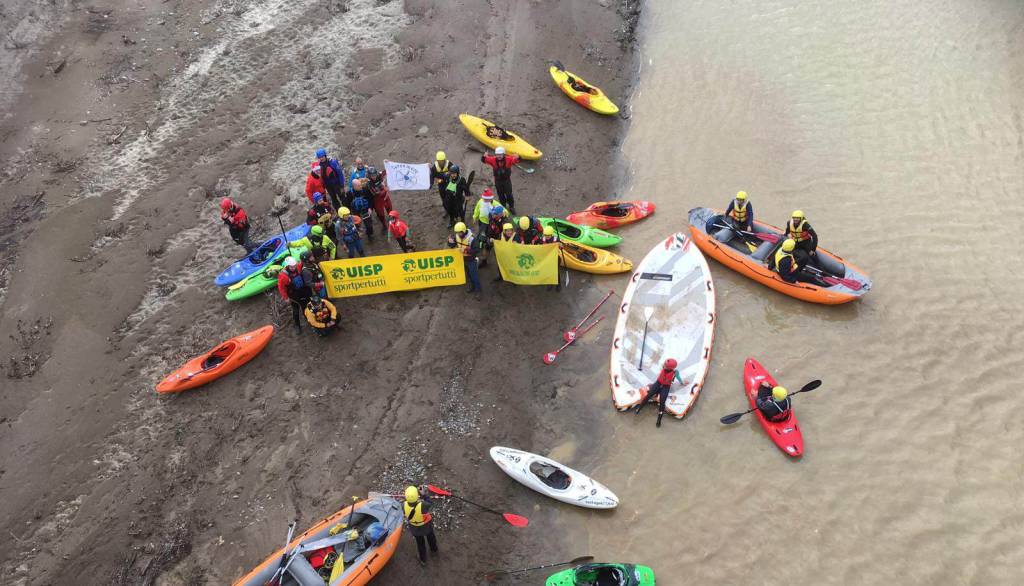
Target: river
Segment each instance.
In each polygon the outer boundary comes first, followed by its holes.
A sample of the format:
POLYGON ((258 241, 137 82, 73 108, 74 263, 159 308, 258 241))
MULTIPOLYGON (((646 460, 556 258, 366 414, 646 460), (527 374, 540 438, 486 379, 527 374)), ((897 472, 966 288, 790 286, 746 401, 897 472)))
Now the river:
MULTIPOLYGON (((639 417, 608 411, 601 435, 606 456, 588 471, 618 493, 623 502, 615 514, 570 513, 578 548, 601 558, 649 564, 662 584, 1008 584, 1024 582, 1024 510, 1020 374, 1024 361, 1020 292, 1023 288, 1021 200, 1024 182, 1024 2, 1007 1, 707 1, 650 0, 643 15, 640 81, 631 101, 631 127, 622 148, 631 168, 623 193, 625 199, 651 199, 659 205, 656 216, 624 231, 626 255, 638 261, 657 240, 686 227, 687 210, 699 206, 724 207, 737 190, 748 190, 759 218, 780 226, 794 209, 803 209, 825 246, 867 270, 875 284, 863 300, 842 306, 817 306, 788 298, 711 261, 719 313, 712 368, 695 409, 682 421, 671 420, 655 430, 653 409, 639 417), (746 408, 740 374, 746 357, 756 357, 792 390, 817 377, 825 382, 819 390, 793 398, 807 444, 805 457, 795 462, 777 450, 750 416, 727 428, 718 417, 746 408), (1000 237, 995 247, 981 236, 1000 237)), ((595 397, 610 402, 606 379, 594 376, 595 397)))

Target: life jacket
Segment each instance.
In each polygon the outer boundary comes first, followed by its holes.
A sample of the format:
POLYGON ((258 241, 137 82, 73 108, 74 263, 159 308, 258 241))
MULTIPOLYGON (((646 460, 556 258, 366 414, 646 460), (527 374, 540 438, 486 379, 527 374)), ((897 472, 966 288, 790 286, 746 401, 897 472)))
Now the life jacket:
POLYGON ((662 369, 662 370, 657 378, 657 382, 662 385, 670 387, 676 375, 676 370, 670 370, 662 369))
POLYGON ((321 329, 325 328, 332 322, 336 322, 337 318, 337 311, 336 306, 325 299, 322 299, 320 309, 314 311, 312 303, 308 304, 304 312, 310 325, 316 328, 321 329))
POLYGON ((420 527, 432 521, 432 514, 422 512, 422 501, 419 501, 413 505, 411 505, 407 502, 403 503, 403 506, 406 520, 411 526, 420 527))
POLYGON ((356 222, 351 220, 342 223, 342 232, 341 236, 342 240, 348 243, 354 242, 360 239, 356 222))
POLYGON ((404 221, 400 220, 396 220, 389 223, 389 230, 393 236, 397 238, 401 238, 406 236, 408 230, 408 226, 404 221))
POLYGON ((447 184, 445 190, 453 194, 457 191, 459 183, 458 179, 452 180, 451 176, 449 175, 447 184))
POLYGON ((793 225, 793 221, 791 218, 787 224, 787 235, 794 240, 798 242, 809 240, 811 237, 810 233, 806 230, 807 223, 806 219, 801 220, 799 225, 795 226, 793 225))
POLYGON ((311 252, 315 258, 325 258, 330 256, 333 243, 328 237, 322 235, 318 237, 311 233, 308 238, 309 241, 312 246, 311 252))
POLYGON ((745 224, 747 217, 747 206, 749 202, 745 200, 742 206, 738 205, 734 199, 733 208, 729 215, 737 222, 741 224, 745 224))
POLYGON ((303 271, 300 265, 299 267, 294 273, 286 270, 286 273, 289 280, 289 285, 294 289, 301 289, 305 287, 311 287, 313 283, 306 283, 303 277, 303 271))
POLYGON ((446 178, 449 171, 451 164, 449 160, 445 160, 443 166, 439 162, 435 161, 434 168, 437 174, 442 176, 446 178))
POLYGON ((761 412, 769 421, 776 422, 784 421, 788 417, 791 406, 788 396, 782 403, 781 405, 772 398, 765 403, 765 406, 773 407, 777 410, 777 414, 770 415, 766 414, 763 409, 761 412))
POLYGON ((779 248, 775 254, 773 259, 774 265, 773 269, 780 272, 780 261, 783 259, 788 257, 791 261, 791 268, 789 272, 791 274, 796 273, 799 268, 794 256, 790 253, 779 248))
POLYGON ((465 256, 472 256, 473 252, 474 236, 472 231, 467 229, 462 235, 456 234, 455 237, 455 242, 457 246, 463 254, 465 256))
POLYGON ((358 194, 352 201, 352 206, 353 210, 361 214, 365 214, 369 210, 370 204, 367 198, 362 194, 358 194))

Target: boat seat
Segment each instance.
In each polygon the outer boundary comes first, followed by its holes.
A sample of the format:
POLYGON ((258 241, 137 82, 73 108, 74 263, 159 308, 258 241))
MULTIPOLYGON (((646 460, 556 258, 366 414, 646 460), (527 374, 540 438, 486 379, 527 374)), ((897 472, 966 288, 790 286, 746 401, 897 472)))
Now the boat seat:
POLYGON ((303 555, 296 555, 291 559, 288 568, 288 573, 296 582, 297 586, 324 586, 324 579, 317 572, 303 555))

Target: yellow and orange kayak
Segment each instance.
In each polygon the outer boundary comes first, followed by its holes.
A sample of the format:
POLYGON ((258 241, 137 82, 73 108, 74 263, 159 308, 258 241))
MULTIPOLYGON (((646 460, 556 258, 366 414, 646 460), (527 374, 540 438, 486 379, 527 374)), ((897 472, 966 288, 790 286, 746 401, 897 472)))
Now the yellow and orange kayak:
POLYGON ((628 259, 607 250, 592 247, 569 241, 560 241, 560 247, 561 253, 558 258, 561 265, 574 270, 595 274, 612 274, 631 271, 634 264, 628 259))
POLYGON ((589 206, 583 211, 570 214, 566 219, 575 224, 591 226, 606 230, 618 227, 638 221, 654 213, 656 205, 648 201, 638 201, 621 201, 597 202, 589 206))
POLYGON ((459 115, 459 120, 471 135, 479 141, 492 149, 503 146, 508 154, 515 154, 525 160, 536 160, 541 158, 542 152, 531 145, 515 133, 500 128, 491 121, 464 113, 459 115), (489 131, 493 134, 500 134, 500 136, 492 136, 488 133, 489 129, 498 129, 489 131))
POLYGON ((265 348, 274 334, 274 325, 268 325, 225 341, 213 349, 190 360, 162 380, 156 387, 157 393, 175 393, 202 386, 235 370, 251 360, 265 348))
POLYGON ((601 89, 587 82, 575 74, 555 66, 549 67, 549 72, 556 85, 571 99, 578 104, 590 110, 600 114, 611 115, 618 113, 619 109, 604 93, 601 89), (572 87, 569 78, 573 77, 577 84, 587 87, 590 91, 580 91, 572 87))

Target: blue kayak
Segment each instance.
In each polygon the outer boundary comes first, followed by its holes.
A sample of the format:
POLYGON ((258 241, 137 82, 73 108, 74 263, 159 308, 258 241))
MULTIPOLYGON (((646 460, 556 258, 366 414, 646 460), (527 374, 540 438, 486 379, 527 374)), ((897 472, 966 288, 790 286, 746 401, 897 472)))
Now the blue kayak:
MULTIPOLYGON (((229 286, 265 269, 287 253, 287 243, 280 234, 267 240, 245 257, 234 263, 218 275, 215 279, 215 284, 220 287, 229 286)), ((310 226, 306 224, 302 224, 287 231, 285 235, 289 241, 297 240, 306 236, 309 232, 310 226)))

